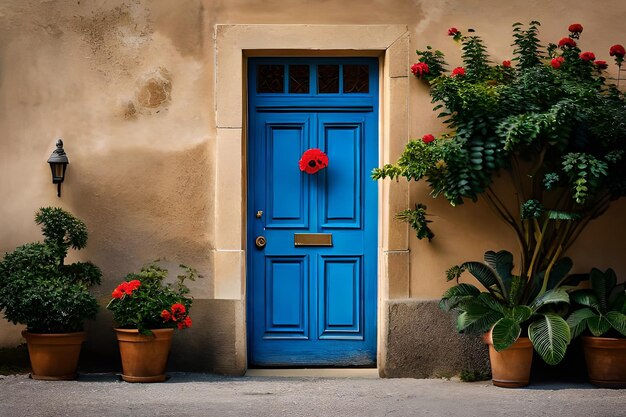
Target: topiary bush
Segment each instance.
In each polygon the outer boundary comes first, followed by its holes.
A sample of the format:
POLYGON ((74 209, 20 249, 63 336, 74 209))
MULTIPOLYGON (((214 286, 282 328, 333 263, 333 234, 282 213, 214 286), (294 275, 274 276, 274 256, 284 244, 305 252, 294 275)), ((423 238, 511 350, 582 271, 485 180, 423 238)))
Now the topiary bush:
POLYGON ((6 254, 0 264, 0 309, 9 322, 24 324, 30 333, 64 333, 82 331, 84 319, 94 319, 98 310, 97 302, 87 289, 93 285, 100 284, 102 274, 99 268, 90 262, 78 262, 66 265, 64 261, 70 248, 78 250, 86 247, 88 232, 84 223, 61 208, 47 207, 39 209, 35 216, 35 222, 41 226, 45 241, 25 244, 6 254))

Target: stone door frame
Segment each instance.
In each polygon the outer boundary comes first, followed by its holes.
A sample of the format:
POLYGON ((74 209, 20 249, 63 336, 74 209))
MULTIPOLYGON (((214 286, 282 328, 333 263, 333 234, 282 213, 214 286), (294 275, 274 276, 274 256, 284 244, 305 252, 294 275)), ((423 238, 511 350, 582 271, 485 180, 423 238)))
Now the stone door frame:
MULTIPOLYGON (((404 148, 409 136, 409 33, 406 25, 219 25, 215 25, 215 116, 217 131, 215 149, 215 218, 214 295, 216 299, 239 300, 245 307, 246 293, 246 168, 247 116, 246 65, 248 56, 377 56, 380 62, 379 164, 395 161, 404 148)), ((393 214, 408 207, 408 182, 381 181, 379 185, 378 265, 378 368, 382 375, 385 366, 388 326, 388 300, 409 297, 409 225, 395 221, 393 214)), ((243 313, 236 321, 237 363, 246 364, 246 317, 243 313)))

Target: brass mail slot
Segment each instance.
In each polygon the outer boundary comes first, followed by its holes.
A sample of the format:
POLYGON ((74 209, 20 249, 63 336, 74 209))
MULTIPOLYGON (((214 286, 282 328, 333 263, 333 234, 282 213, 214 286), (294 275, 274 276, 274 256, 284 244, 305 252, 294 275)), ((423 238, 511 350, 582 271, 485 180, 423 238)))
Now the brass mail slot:
POLYGON ((331 233, 294 233, 294 246, 333 246, 331 233))

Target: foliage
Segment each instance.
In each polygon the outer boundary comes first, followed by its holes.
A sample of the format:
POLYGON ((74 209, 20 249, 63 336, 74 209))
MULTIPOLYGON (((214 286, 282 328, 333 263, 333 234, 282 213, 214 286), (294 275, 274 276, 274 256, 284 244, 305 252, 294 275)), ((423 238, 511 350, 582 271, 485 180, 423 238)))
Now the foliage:
MULTIPOLYGON (((442 196, 456 206, 468 199, 474 201, 482 198, 510 227, 519 241, 521 274, 530 280, 538 271, 547 271, 568 249, 590 221, 604 213, 612 201, 626 195, 626 165, 623 160, 626 149, 626 102, 623 94, 607 82, 602 71, 606 64, 595 64, 577 47, 578 31, 561 41, 561 47, 551 43, 544 49, 538 38, 539 22, 533 21, 525 28, 519 22, 513 25, 513 65, 492 65, 482 39, 474 33, 465 37, 454 27, 447 32, 461 43, 465 75, 446 75, 444 70, 430 73, 429 84, 434 109, 450 131, 433 141, 411 140, 396 164, 388 164, 373 171, 373 179, 405 177, 409 180, 427 181, 433 197, 442 196), (510 185, 493 188, 494 177, 500 177, 510 185)), ((431 48, 426 52, 418 51, 419 60, 432 67, 433 52, 431 48)), ((415 216, 402 215, 420 231, 420 237, 432 239, 433 235, 423 233, 423 224, 412 222, 415 216)), ((615 59, 623 58, 617 44, 615 59)), ((443 62, 444 54, 436 54, 437 62, 443 62)))
POLYGON ((426 219, 426 206, 420 204, 416 204, 415 209, 408 209, 403 211, 396 214, 396 218, 402 221, 408 222, 411 226, 416 232, 419 239, 426 238, 430 240, 434 237, 434 234, 428 226, 431 221, 426 219))
POLYGON ((548 364, 555 364, 561 361, 571 340, 569 327, 562 316, 566 311, 565 307, 570 302, 565 284, 576 284, 577 277, 567 275, 572 266, 572 261, 564 257, 551 272, 547 291, 539 293, 539 282, 527 281, 518 275, 513 274, 513 255, 507 251, 494 252, 490 251, 485 253, 485 263, 477 262, 466 262, 447 271, 448 280, 456 279, 457 285, 446 291, 440 302, 440 306, 444 311, 458 310, 457 327, 458 332, 483 333, 491 329, 494 348, 499 351, 507 348, 520 337, 523 327, 528 327, 528 335, 535 349, 548 364), (488 292, 482 292, 474 285, 457 282, 465 270, 470 272, 488 292))
POLYGON ((462 370, 459 376, 461 381, 465 382, 469 382, 484 381, 491 380, 492 376, 490 371, 482 371, 466 370, 462 370))
POLYGON ((594 336, 598 337, 608 333, 621 336, 626 336, 626 283, 617 284, 617 278, 615 272, 610 268, 603 272, 595 268, 590 273, 591 289, 583 289, 572 292, 571 297, 575 308, 567 319, 573 338, 588 330, 594 336))
MULTIPOLYGON (((463 66, 446 75, 444 67, 436 73, 413 72, 417 77, 428 81, 434 110, 449 131, 436 139, 429 133, 420 140, 411 140, 397 162, 374 170, 371 177, 378 179, 404 177, 408 180, 426 181, 433 197, 443 196, 454 206, 482 198, 511 229, 519 242, 519 273, 513 274, 513 255, 508 252, 486 252, 486 264, 470 261, 446 271, 448 279, 458 279, 467 270, 485 286, 486 293, 469 284, 459 284, 444 293, 441 308, 459 310, 458 331, 484 332, 493 327, 494 346, 499 350, 506 348, 526 329, 535 348, 548 363, 556 363, 561 359, 570 340, 570 331, 562 317, 569 299, 568 286, 581 278, 566 276, 573 263, 563 256, 591 220, 603 214, 613 201, 626 195, 626 166, 623 159, 626 148, 626 101, 623 93, 607 81, 602 71, 608 67, 605 61, 595 61, 595 53, 581 50, 577 44, 583 27, 578 24, 570 26, 569 36, 543 47, 539 39, 539 22, 534 21, 525 27, 518 22, 513 25, 513 59, 494 66, 482 40, 472 29, 466 37, 457 28, 450 28, 447 34, 460 43, 463 66), (503 183, 494 188, 493 181, 497 176, 503 183)), ((427 219, 426 205, 417 204, 418 209, 401 212, 400 217, 411 224, 420 239, 435 237, 427 219)), ((445 61, 443 54, 436 54, 437 62, 432 62, 433 54, 417 51, 419 61, 429 67, 445 61)), ((610 52, 619 68, 626 53, 621 45, 612 45, 610 52)), ((596 323, 590 314, 594 306, 589 309, 583 323, 596 323)))
POLYGON ((25 324, 29 332, 38 333, 61 333, 82 331, 84 319, 94 319, 98 309, 97 301, 88 291, 89 286, 100 284, 101 270, 90 262, 77 262, 65 266, 64 261, 70 247, 79 250, 86 246, 88 233, 84 223, 61 208, 46 207, 39 210, 35 217, 36 224, 41 224, 45 242, 28 243, 7 254, 0 263, 0 309, 4 311, 6 319, 14 323, 25 324))
POLYGON ((155 264, 151 264, 142 268, 139 273, 131 273, 126 276, 124 281, 113 291, 111 300, 106 307, 113 312, 114 319, 118 324, 120 328, 136 328, 143 334, 150 334, 150 329, 173 328, 183 329, 191 326, 191 319, 188 314, 194 300, 187 296, 189 291, 184 282, 188 280, 194 281, 198 275, 195 269, 182 265, 184 273, 177 276, 176 283, 163 284, 168 275, 168 270, 162 268, 155 264))

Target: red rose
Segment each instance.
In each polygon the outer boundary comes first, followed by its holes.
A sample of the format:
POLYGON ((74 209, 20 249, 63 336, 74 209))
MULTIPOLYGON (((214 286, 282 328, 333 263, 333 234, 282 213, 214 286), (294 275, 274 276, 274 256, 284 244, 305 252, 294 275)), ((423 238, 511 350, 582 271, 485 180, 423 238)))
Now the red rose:
POLYGON ((582 33, 583 29, 583 27, 581 24, 577 23, 573 24, 571 24, 568 29, 570 32, 575 33, 582 33))
POLYGON ((324 168, 328 167, 328 156, 323 152, 319 149, 315 148, 311 148, 304 152, 299 162, 299 167, 301 171, 304 171, 309 174, 313 174, 324 168))
POLYGON ((435 138, 432 134, 427 134, 422 137, 422 141, 427 144, 432 142, 436 139, 435 138))
POLYGON ((564 37, 559 41, 558 46, 562 48, 566 46, 570 47, 574 47, 576 46, 576 42, 572 39, 568 37, 564 37))
POLYGON ((579 56, 582 60, 587 61, 592 61, 596 58, 594 53, 592 52, 584 52, 579 55, 579 56))
POLYGON ((462 67, 457 67, 452 71, 452 75, 453 77, 460 76, 464 76, 465 74, 465 69, 462 67))
POLYGON ((452 27, 448 29, 448 35, 451 36, 456 36, 459 32, 458 28, 452 27))
POLYGON ((626 55, 626 51, 624 47, 624 46, 617 44, 612 46, 611 47, 609 52, 610 56, 616 56, 620 58, 622 58, 626 55))
POLYGON ((162 317, 164 322, 171 320, 172 316, 169 311, 165 310, 164 309, 161 313, 161 317, 162 317))
POLYGON ((411 66, 411 72, 418 78, 422 78, 423 75, 429 73, 429 68, 427 64, 423 62, 419 62, 414 64, 411 66))
POLYGON ((502 66, 506 68, 510 68, 511 66, 511 61, 509 60, 505 60, 502 62, 502 66))
POLYGON ((123 297, 123 293, 118 286, 112 293, 112 298, 118 299, 123 297))
POLYGON ((561 64, 566 60, 562 57, 557 57, 553 59, 552 59, 550 63, 551 66, 555 69, 557 69, 561 67, 561 64))
POLYGON ((599 68, 597 69, 607 69, 608 67, 608 65, 606 61, 600 60, 598 60, 593 63, 599 68))

